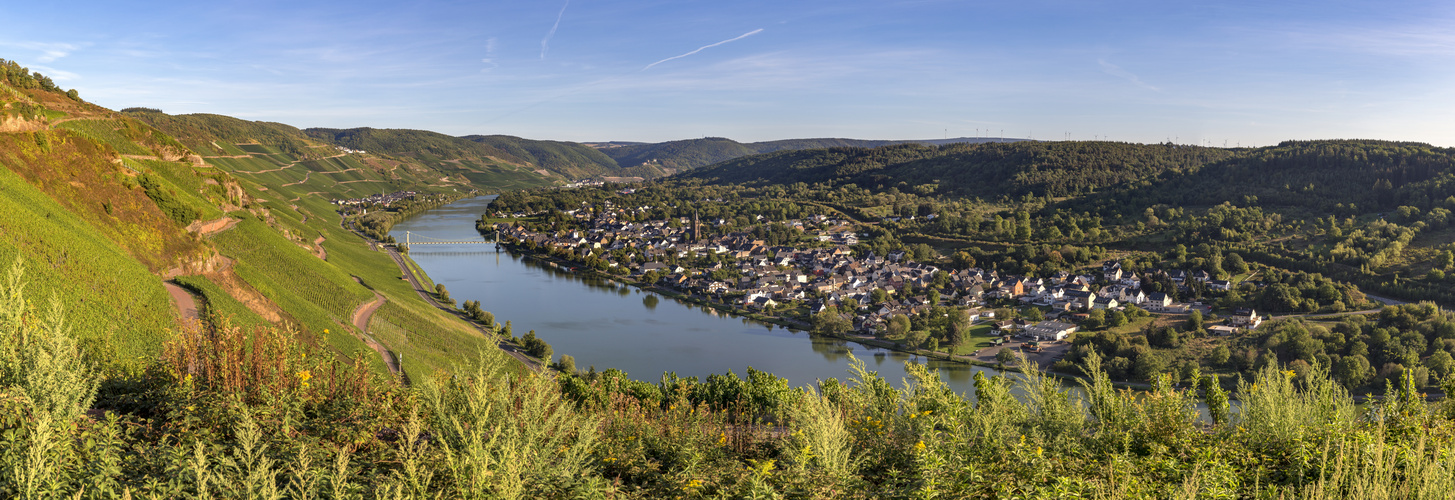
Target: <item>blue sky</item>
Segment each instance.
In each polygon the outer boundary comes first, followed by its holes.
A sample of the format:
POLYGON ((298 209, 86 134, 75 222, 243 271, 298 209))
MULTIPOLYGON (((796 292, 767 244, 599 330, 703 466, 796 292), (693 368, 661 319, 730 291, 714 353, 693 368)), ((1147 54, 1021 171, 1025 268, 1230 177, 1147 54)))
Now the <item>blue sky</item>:
POLYGON ((1455 2, 933 1, 557 1, 497 2, 453 2, 109 2, 7 2, 0 5, 0 56, 44 72, 86 99, 108 107, 149 106, 175 114, 205 112, 312 127, 418 128, 453 134, 507 134, 539 139, 660 141, 712 135, 748 141, 809 137, 912 139, 979 135, 1159 142, 1265 145, 1288 139, 1365 138, 1420 141, 1455 147, 1455 2))

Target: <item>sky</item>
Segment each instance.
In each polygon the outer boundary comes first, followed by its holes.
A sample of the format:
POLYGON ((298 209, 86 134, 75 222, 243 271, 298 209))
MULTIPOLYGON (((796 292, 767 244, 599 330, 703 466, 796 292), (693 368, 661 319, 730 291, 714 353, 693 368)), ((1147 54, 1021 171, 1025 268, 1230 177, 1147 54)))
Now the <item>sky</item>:
POLYGON ((1455 1, 1023 1, 689 0, 370 1, 330 2, 293 1, 131 2, 73 0, 61 7, 49 2, 0 2, 0 56, 42 72, 88 101, 114 109, 143 105, 174 114, 213 113, 307 127, 415 128, 456 135, 503 134, 546 140, 652 142, 718 135, 745 142, 794 138, 922 139, 976 136, 1254 146, 1294 139, 1356 138, 1416 141, 1455 147, 1455 1))

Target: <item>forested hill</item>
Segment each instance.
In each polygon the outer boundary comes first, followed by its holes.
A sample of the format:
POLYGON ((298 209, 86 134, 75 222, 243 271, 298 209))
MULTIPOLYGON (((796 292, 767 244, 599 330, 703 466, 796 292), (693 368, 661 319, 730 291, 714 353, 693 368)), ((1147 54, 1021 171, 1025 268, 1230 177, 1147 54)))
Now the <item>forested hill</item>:
POLYGON ((1344 206, 1349 214, 1367 211, 1362 209, 1391 209, 1403 205, 1413 205, 1428 208, 1455 194, 1455 149, 1435 147, 1422 143, 1357 140, 1328 140, 1324 141, 1288 141, 1273 147, 1261 148, 1218 162, 1169 184, 1163 191, 1177 193, 1188 203, 1203 204, 1254 196, 1266 204, 1306 206, 1328 211, 1344 206))
POLYGON ((790 150, 819 149, 841 147, 853 147, 868 148, 899 144, 915 144, 934 145, 960 143, 1015 141, 1020 139, 982 138, 956 138, 952 139, 899 141, 891 140, 866 140, 835 138, 792 139, 750 143, 741 143, 727 138, 711 137, 705 138, 646 144, 632 144, 600 148, 602 152, 614 159, 622 166, 645 165, 656 165, 672 171, 684 171, 750 155, 790 150))
POLYGON ((1101 188, 1155 180, 1170 174, 1190 173, 1207 164, 1233 157, 1234 153, 1225 149, 1170 145, 1144 145, 1108 142, 1022 142, 1006 143, 954 144, 935 146, 908 144, 866 148, 837 148, 778 152, 741 158, 682 175, 716 182, 762 184, 785 183, 851 182, 870 189, 901 185, 914 186, 928 185, 943 193, 982 197, 1017 196, 1027 194, 1060 196, 1093 191, 1101 188))

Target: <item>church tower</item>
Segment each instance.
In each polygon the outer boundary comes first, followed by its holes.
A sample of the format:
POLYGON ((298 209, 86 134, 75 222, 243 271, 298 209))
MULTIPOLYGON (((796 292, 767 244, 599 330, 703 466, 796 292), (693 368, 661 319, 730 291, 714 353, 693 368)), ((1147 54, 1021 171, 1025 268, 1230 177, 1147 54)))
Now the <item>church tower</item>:
POLYGON ((692 226, 691 230, 693 243, 701 240, 698 213, 696 209, 694 209, 694 214, 692 222, 692 226))

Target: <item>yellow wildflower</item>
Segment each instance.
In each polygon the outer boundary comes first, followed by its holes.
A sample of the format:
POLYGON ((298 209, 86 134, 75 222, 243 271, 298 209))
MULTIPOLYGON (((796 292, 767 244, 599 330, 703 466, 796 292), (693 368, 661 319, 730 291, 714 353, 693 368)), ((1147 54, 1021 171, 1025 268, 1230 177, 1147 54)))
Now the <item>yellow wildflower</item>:
POLYGON ((725 433, 721 433, 719 439, 717 443, 718 446, 722 446, 726 444, 727 440, 725 433))
POLYGON ((915 446, 915 451, 918 452, 924 452, 926 448, 926 446, 921 439, 915 446))
POLYGON ((1038 456, 1042 455, 1043 450, 1042 447, 1040 447, 1038 446, 1035 453, 1038 456))

